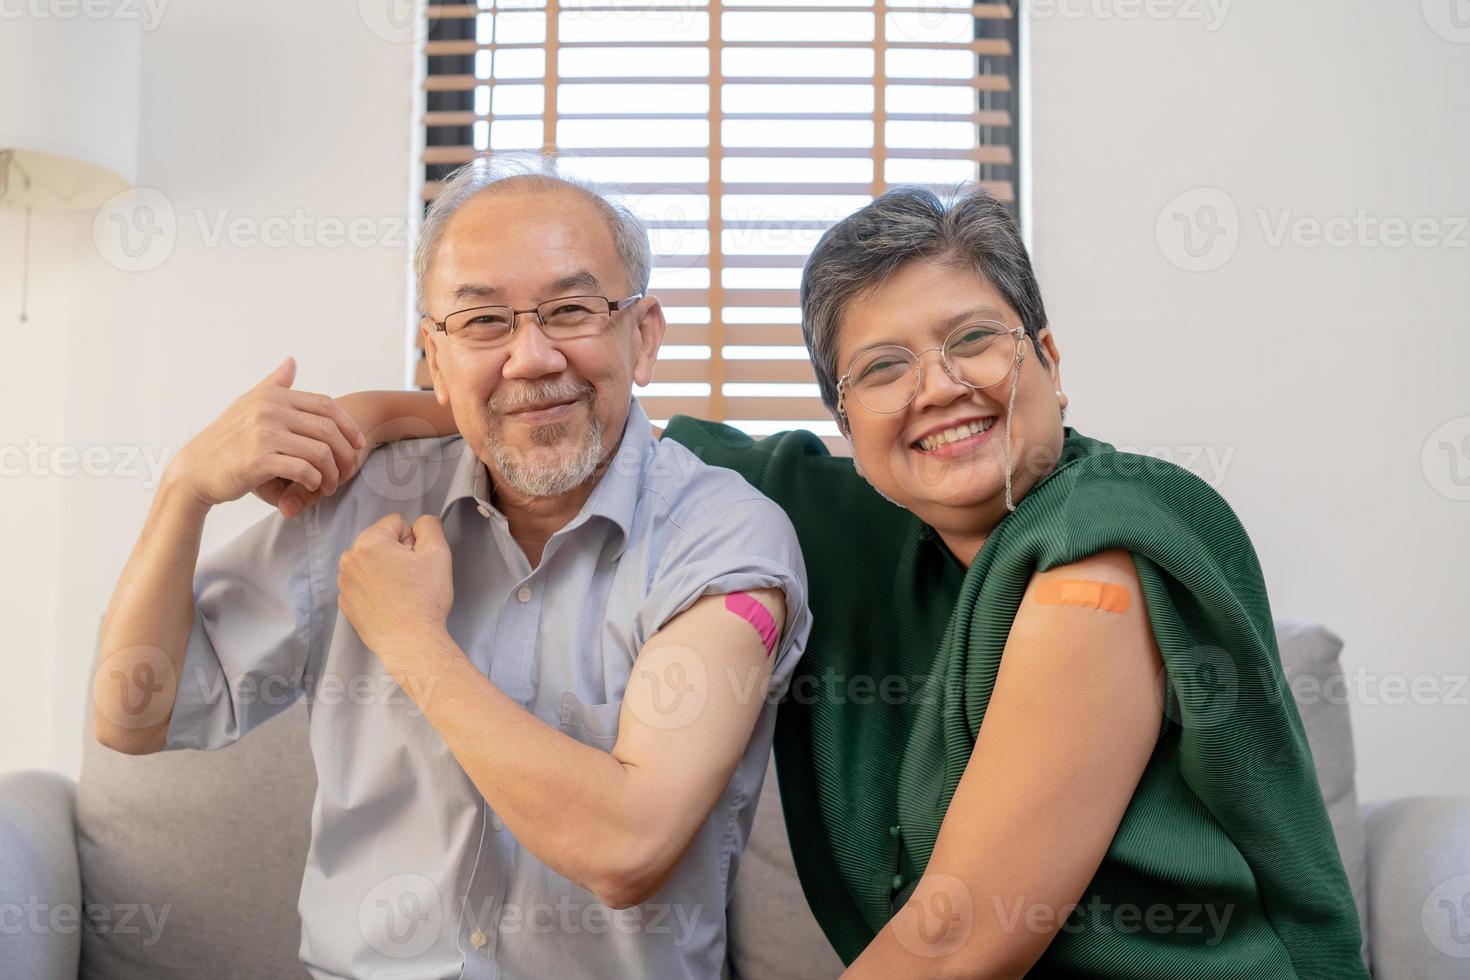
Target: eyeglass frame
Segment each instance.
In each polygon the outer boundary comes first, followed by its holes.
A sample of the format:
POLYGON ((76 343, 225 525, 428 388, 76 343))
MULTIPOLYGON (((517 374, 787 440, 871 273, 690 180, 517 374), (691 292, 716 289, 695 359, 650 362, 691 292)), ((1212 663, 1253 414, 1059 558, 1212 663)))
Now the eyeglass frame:
MULTIPOLYGON (((603 300, 608 306, 609 323, 613 314, 626 309, 647 295, 646 291, 641 291, 622 300, 614 301, 605 296, 594 294, 582 294, 558 296, 541 302, 530 308, 518 310, 507 304, 494 304, 460 309, 447 314, 442 320, 436 321, 427 313, 421 314, 441 333, 448 337, 452 337, 447 328, 447 320, 451 317, 478 310, 493 309, 510 310, 510 331, 503 342, 512 341, 517 327, 519 316, 529 313, 534 314, 540 328, 545 332, 545 324, 539 311, 541 307, 548 304, 566 300, 595 298, 603 300)), ((595 332, 584 336, 596 336, 595 332)))
POLYGON ((871 345, 856 352, 850 360, 847 372, 838 380, 837 387, 838 396, 836 409, 841 416, 846 418, 845 395, 849 380, 858 359, 872 351, 891 347, 901 349, 914 356, 914 366, 917 376, 912 393, 906 401, 897 408, 887 412, 880 412, 862 404, 865 409, 875 414, 890 415, 903 411, 914 400, 923 384, 923 354, 938 350, 941 355, 941 366, 952 381, 977 391, 999 384, 1018 366, 1024 357, 1025 326, 1005 327, 1003 321, 993 320, 972 320, 957 326, 946 337, 942 345, 915 352, 900 344, 882 343, 871 345), (953 337, 961 331, 983 323, 995 324, 1005 328, 1001 333, 1013 335, 1016 343, 1016 353, 1011 370, 996 381, 986 385, 973 385, 956 376, 945 353, 945 349, 953 337))

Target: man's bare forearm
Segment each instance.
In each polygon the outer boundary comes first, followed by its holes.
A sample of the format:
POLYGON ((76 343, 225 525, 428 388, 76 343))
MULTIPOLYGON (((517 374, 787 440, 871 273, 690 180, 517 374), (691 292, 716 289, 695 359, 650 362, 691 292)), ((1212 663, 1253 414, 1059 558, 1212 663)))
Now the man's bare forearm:
POLYGON ((267 487, 278 497, 287 485, 298 484, 310 491, 333 492, 344 473, 350 475, 366 442, 357 424, 335 401, 323 395, 294 390, 295 361, 290 357, 237 399, 176 454, 167 469, 143 529, 110 600, 102 631, 99 671, 94 682, 95 738, 116 750, 137 754, 158 751, 164 744, 194 620, 193 584, 205 519, 210 507, 267 487))
POLYGON ((99 743, 133 755, 161 750, 171 715, 177 684, 157 676, 165 657, 174 681, 180 677, 195 614, 192 586, 208 509, 174 474, 166 473, 142 530, 110 600, 102 630, 98 683, 94 685, 94 731, 99 743), (129 679, 141 676, 153 677, 153 691, 137 692, 129 679), (140 714, 132 700, 140 696, 163 699, 163 703, 150 702, 140 714), (124 683, 108 683, 119 676, 124 683))
POLYGON ((543 723, 514 702, 474 667, 447 632, 406 642, 402 654, 389 657, 409 673, 396 679, 412 695, 477 788, 522 843, 550 867, 600 895, 611 890, 604 884, 618 876, 611 870, 648 828, 636 783, 626 766, 613 756, 581 744, 543 723))
MULTIPOLYGON (((435 577, 428 567, 405 569, 390 549, 367 543, 344 555, 340 595, 349 620, 422 710, 469 777, 518 840, 545 863, 618 909, 647 901, 668 878, 716 804, 748 747, 773 666, 763 636, 729 608, 726 596, 706 595, 665 624, 641 649, 636 663, 645 667, 691 658, 710 679, 695 715, 673 729, 643 721, 659 712, 657 686, 640 684, 624 694, 616 742, 609 752, 584 745, 525 711, 478 671, 435 616, 401 630, 373 615, 384 601, 364 601, 362 570, 393 566, 400 577, 384 595, 402 594, 435 577)), ((767 608, 778 637, 786 616, 780 591, 762 588, 751 596, 767 608)), ((421 518, 415 545, 439 540, 431 518, 421 518)))

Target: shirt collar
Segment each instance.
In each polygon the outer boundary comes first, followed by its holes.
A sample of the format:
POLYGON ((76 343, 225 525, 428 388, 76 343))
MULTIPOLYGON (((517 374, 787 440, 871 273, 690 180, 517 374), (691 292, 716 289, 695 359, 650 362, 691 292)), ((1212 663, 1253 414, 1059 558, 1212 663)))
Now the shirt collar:
MULTIPOLYGON (((614 558, 620 557, 628 545, 648 455, 653 451, 652 423, 636 398, 630 395, 628 415, 618 447, 582 509, 559 533, 570 531, 595 516, 608 520, 620 530, 621 538, 613 554, 614 558)), ((467 440, 463 443, 461 459, 449 483, 445 501, 440 511, 441 521, 458 500, 469 498, 486 511, 497 512, 491 501, 489 471, 467 440)))
POLYGON ((458 500, 469 498, 482 508, 491 509, 488 471, 468 440, 462 440, 461 455, 447 488, 446 496, 439 515, 442 522, 458 500))

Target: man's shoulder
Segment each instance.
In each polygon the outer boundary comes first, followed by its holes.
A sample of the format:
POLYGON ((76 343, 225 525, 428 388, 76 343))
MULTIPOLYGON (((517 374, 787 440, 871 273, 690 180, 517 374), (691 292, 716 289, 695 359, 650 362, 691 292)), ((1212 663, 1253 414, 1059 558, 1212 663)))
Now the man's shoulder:
POLYGON ((680 511, 699 510, 729 502, 768 499, 735 471, 706 463, 687 447, 672 441, 658 439, 645 464, 642 487, 645 492, 655 494, 668 500, 671 508, 680 511))
POLYGON ((663 517, 671 524, 682 527, 723 520, 732 515, 772 522, 776 528, 789 526, 789 521, 781 508, 735 471, 703 462, 694 452, 674 441, 659 439, 646 461, 641 490, 644 498, 663 510, 663 517))
MULTIPOLYGON (((381 469, 405 460, 444 461, 457 464, 462 458, 465 444, 463 436, 457 432, 452 435, 405 439, 383 444, 371 451, 360 472, 366 473, 371 469, 381 469)), ((427 482, 433 482, 431 474, 427 482)))
POLYGON ((358 530, 391 513, 400 513, 411 519, 423 513, 439 514, 463 463, 465 444, 462 435, 456 435, 402 440, 381 445, 369 454, 358 474, 331 497, 322 499, 316 506, 318 520, 323 528, 358 530))

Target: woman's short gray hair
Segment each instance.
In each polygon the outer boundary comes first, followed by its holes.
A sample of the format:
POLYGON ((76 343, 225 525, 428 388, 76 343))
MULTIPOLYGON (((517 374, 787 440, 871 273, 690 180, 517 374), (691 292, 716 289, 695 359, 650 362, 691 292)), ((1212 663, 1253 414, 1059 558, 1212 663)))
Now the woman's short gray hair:
MULTIPOLYGON (((898 187, 889 191, 830 228, 819 241, 805 265, 800 292, 803 336, 814 366, 822 401, 835 412, 839 371, 837 356, 840 322, 849 304, 874 290, 901 266, 915 259, 942 259, 972 269, 994 288, 1018 314, 1028 336, 1035 342, 1047 322, 1040 290, 1015 220, 1002 204, 978 186, 946 200, 922 187, 898 187)), ((1043 366, 1047 361, 1039 344, 1035 348, 1043 366)))
POLYGON ((647 292, 653 259, 647 229, 643 220, 628 208, 609 199, 610 190, 588 181, 559 173, 557 158, 552 154, 533 153, 500 153, 476 158, 459 167, 443 180, 422 224, 415 249, 414 266, 418 307, 421 313, 428 313, 427 283, 429 270, 450 219, 465 202, 480 194, 527 188, 539 191, 569 189, 582 195, 602 212, 612 234, 614 245, 633 292, 647 292))

